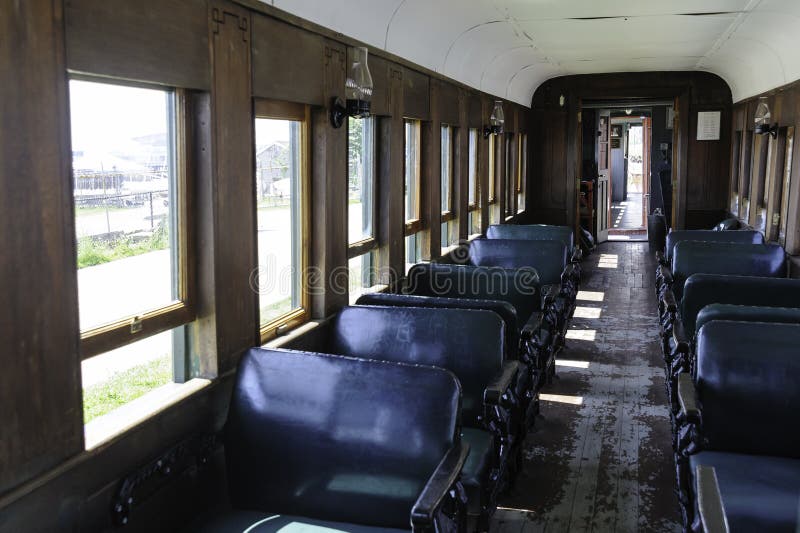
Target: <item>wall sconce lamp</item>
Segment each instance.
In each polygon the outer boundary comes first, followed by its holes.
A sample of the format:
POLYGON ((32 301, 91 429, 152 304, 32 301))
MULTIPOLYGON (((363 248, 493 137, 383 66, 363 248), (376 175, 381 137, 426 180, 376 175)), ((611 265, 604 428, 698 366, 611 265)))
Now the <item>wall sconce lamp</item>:
POLYGON ((503 133, 504 118, 504 114, 501 100, 496 100, 489 120, 489 126, 484 127, 483 136, 486 138, 493 134, 497 135, 503 133))
POLYGON ((368 51, 366 47, 356 47, 351 49, 354 58, 346 79, 345 86, 346 103, 342 103, 342 98, 334 97, 331 102, 330 119, 331 125, 335 128, 341 127, 344 122, 346 116, 358 118, 365 118, 370 116, 371 100, 373 84, 367 61, 368 51))
POLYGON ((755 133, 762 135, 770 134, 773 138, 777 138, 778 128, 778 123, 770 124, 771 114, 766 97, 760 97, 758 105, 755 112, 755 133))

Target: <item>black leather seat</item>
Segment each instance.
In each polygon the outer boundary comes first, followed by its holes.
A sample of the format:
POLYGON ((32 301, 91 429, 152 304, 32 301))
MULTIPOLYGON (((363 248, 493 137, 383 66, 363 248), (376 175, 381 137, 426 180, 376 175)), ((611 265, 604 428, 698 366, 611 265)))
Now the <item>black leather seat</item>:
MULTIPOLYGON (((800 308, 776 307, 766 307, 747 305, 723 304, 714 303, 706 306, 698 313, 695 327, 699 330, 707 323, 718 320, 723 320, 743 322, 760 322, 777 323, 800 324, 800 308)), ((796 301, 799 306, 800 301, 796 301)))
POLYGON ((764 244, 764 237, 760 232, 752 230, 731 231, 701 230, 675 230, 667 234, 665 248, 663 253, 657 252, 656 257, 658 264, 656 274, 656 287, 657 293, 660 293, 663 284, 664 276, 664 272, 670 268, 674 249, 677 243, 685 241, 710 242, 720 242, 744 244, 764 244))
POLYGON ((326 527, 357 533, 370 533, 392 529, 428 531, 447 526, 451 518, 460 523, 458 509, 463 509, 458 479, 469 450, 460 440, 461 387, 451 372, 437 368, 285 350, 252 349, 243 357, 238 370, 225 431, 225 451, 231 505, 237 510, 207 522, 204 531, 243 531, 242 527, 255 527, 252 532, 326 527))
POLYGON ((698 333, 696 376, 694 382, 688 373, 681 374, 678 387, 680 409, 678 413, 676 449, 681 503, 690 524, 694 513, 694 472, 697 465, 709 465, 716 469, 720 491, 732 531, 792 531, 797 517, 797 507, 800 496, 800 426, 797 413, 800 408, 800 358, 796 349, 800 341, 800 324, 714 321, 704 325, 698 333))
MULTIPOLYGON (((577 277, 576 281, 579 285, 581 272, 580 263, 582 256, 582 250, 576 245, 574 231, 570 226, 547 225, 538 224, 528 225, 497 224, 488 226, 486 233, 486 239, 504 239, 538 241, 559 240, 567 247, 570 262, 576 264, 574 273, 577 277)), ((538 242, 531 245, 537 246, 538 242)))
POLYGON ((433 263, 419 263, 409 270, 404 293, 413 295, 488 300, 501 300, 509 303, 515 308, 522 349, 525 353, 519 358, 528 357, 534 361, 537 371, 537 388, 553 375, 558 320, 553 295, 542 296, 541 286, 536 269, 505 269, 497 267, 481 267, 433 263))
POLYGON ((575 265, 567 262, 567 248, 560 240, 538 241, 536 246, 530 246, 531 241, 504 239, 476 239, 469 243, 469 260, 472 265, 515 269, 530 267, 537 271, 543 289, 555 295, 555 305, 559 320, 559 332, 562 337, 566 333, 567 323, 574 310, 578 286, 574 280, 575 265))
POLYGON ((517 329, 517 322, 516 311, 510 303, 498 300, 485 300, 419 296, 403 294, 383 293, 370 293, 360 296, 355 305, 444 308, 455 309, 480 309, 494 312, 500 316, 504 323, 506 359, 519 360, 525 369, 520 374, 516 389, 517 397, 524 403, 523 408, 526 413, 525 431, 532 426, 538 413, 538 392, 535 388, 536 382, 536 371, 535 362, 528 357, 526 350, 520 350, 519 333, 517 329))
MULTIPOLYGON (((772 278, 749 276, 732 276, 716 274, 693 274, 685 281, 683 297, 679 305, 672 302, 666 307, 666 317, 664 321, 663 342, 664 357, 670 374, 674 377, 680 372, 689 370, 691 346, 697 330, 696 324, 700 312, 712 304, 732 304, 744 306, 771 307, 792 307, 800 305, 800 279, 772 278)), ((760 321, 777 321, 768 318, 767 311, 758 311, 764 318, 760 321)), ((706 312, 713 315, 715 307, 706 312)), ((666 293, 668 299, 672 293, 666 293)))
POLYGON ((480 310, 362 306, 343 307, 327 324, 324 335, 318 335, 313 350, 344 355, 442 367, 451 371, 458 377, 463 389, 461 410, 464 427, 476 430, 463 433, 464 441, 470 444, 471 452, 464 470, 463 482, 468 494, 470 514, 478 517, 481 523, 488 527, 488 521, 494 510, 496 498, 511 455, 511 449, 518 443, 523 418, 513 392, 519 371, 519 362, 505 359, 503 322, 495 312, 480 310))

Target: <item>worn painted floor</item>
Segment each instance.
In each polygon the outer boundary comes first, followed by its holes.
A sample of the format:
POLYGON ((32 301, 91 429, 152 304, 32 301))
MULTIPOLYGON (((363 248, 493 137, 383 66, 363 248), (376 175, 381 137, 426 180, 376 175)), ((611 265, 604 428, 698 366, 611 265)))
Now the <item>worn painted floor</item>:
POLYGON ((613 202, 611 208, 611 215, 612 229, 627 229, 642 228, 644 224, 642 213, 642 194, 630 192, 627 196, 626 200, 622 202, 613 202))
POLYGON ((576 313, 571 323, 567 347, 560 356, 557 379, 545 388, 538 425, 526 442, 524 469, 512 491, 502 497, 491 528, 492 533, 573 532, 593 531, 602 532, 655 532, 680 531, 677 501, 673 493, 674 479, 669 426, 655 315, 656 304, 653 289, 653 260, 647 252, 647 243, 605 243, 584 260, 582 286, 576 313))

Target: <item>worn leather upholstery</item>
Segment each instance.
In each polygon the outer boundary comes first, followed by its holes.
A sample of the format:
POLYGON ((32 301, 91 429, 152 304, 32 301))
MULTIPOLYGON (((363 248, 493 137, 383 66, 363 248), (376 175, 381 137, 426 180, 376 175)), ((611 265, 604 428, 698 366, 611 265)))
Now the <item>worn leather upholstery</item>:
POLYGON ((517 327, 521 336, 521 347, 520 358, 530 358, 538 370, 537 387, 544 383, 546 375, 552 375, 556 348, 558 341, 558 318, 556 310, 552 303, 543 308, 542 289, 537 270, 530 268, 514 269, 433 263, 420 263, 413 266, 409 271, 404 292, 412 295, 487 300, 501 300, 509 303, 516 309, 517 327))
POLYGON ((758 277, 700 273, 689 276, 684 285, 683 298, 680 302, 680 317, 687 335, 691 338, 695 336, 697 316, 702 309, 711 304, 731 304, 768 307, 791 307, 800 306, 800 279, 758 277))
POLYGON ((467 491, 471 514, 482 514, 485 519, 493 510, 497 489, 498 473, 506 468, 510 449, 519 436, 522 413, 516 412, 506 428, 490 427, 490 406, 484 402, 486 388, 490 381, 501 372, 505 357, 503 344, 504 324, 496 313, 485 310, 363 306, 344 307, 332 320, 329 340, 326 349, 339 354, 442 367, 452 371, 458 378, 462 386, 462 420, 465 427, 474 428, 479 431, 465 436, 465 441, 471 444, 469 462, 465 465, 463 482, 467 491), (485 484, 492 477, 491 484, 485 484))
POLYGON ((238 509, 269 512, 386 528, 409 529, 411 508, 445 454, 460 441, 460 385, 452 373, 444 369, 283 350, 251 349, 241 360, 232 397, 225 432, 225 448, 231 504, 238 509))
POLYGON ((506 341, 505 345, 508 357, 512 359, 517 359, 519 344, 519 331, 517 327, 517 316, 515 308, 510 303, 500 300, 484 300, 465 298, 430 297, 405 294, 381 293, 366 293, 357 298, 356 305, 366 305, 412 307, 450 308, 465 309, 482 309, 492 311, 498 314, 505 324, 506 341))
POLYGON ((703 414, 703 435, 708 450, 800 458, 800 425, 789 421, 797 421, 800 408, 800 389, 797 385, 800 374, 800 325, 777 323, 714 321, 704 325, 697 335, 696 387, 703 414))
POLYGON ((800 338, 800 325, 792 324, 717 320, 703 324, 698 333, 696 373, 693 391, 682 390, 676 445, 681 499, 686 515, 691 519, 691 502, 695 500, 693 472, 698 463, 716 468, 721 496, 732 531, 793 531, 800 494, 800 426, 797 415, 800 404, 800 390, 797 386, 800 364, 797 348, 800 338))
POLYGON ((697 465, 707 465, 715 468, 721 496, 731 532, 747 532, 751 531, 777 533, 795 533, 798 519, 798 502, 800 502, 800 459, 708 451, 703 451, 689 458, 692 473, 697 465))
POLYGON ((744 244, 694 241, 681 241, 674 247, 672 259, 672 276, 674 280, 671 288, 678 302, 683 296, 684 283, 689 276, 696 273, 723 274, 766 277, 784 277, 786 273, 785 252, 781 246, 774 244, 744 244))
POLYGON ((764 244, 764 239, 763 234, 757 231, 751 230, 725 231, 705 230, 674 230, 667 234, 665 250, 665 257, 667 261, 671 260, 674 249, 678 242, 687 241, 710 242, 722 242, 744 244, 764 244))
POLYGON ((486 233, 487 239, 507 239, 530 240, 542 241, 543 240, 559 240, 563 242, 571 253, 575 245, 574 232, 570 226, 547 225, 537 224, 529 225, 497 224, 488 226, 486 233))
POLYGON ((485 300, 499 300, 507 302, 514 306, 517 314, 517 326, 521 331, 533 313, 541 311, 541 285, 538 274, 534 269, 509 269, 435 263, 420 263, 413 266, 408 272, 406 286, 404 290, 407 294, 453 298, 465 298, 485 300))
MULTIPOLYGON (((723 320, 743 322, 768 322, 796 324, 800 324, 800 308, 776 307, 766 307, 745 305, 723 304, 714 303, 706 306, 698 313, 695 327, 699 330, 707 323, 717 320, 723 320)), ((799 299, 796 304, 800 305, 799 299)))

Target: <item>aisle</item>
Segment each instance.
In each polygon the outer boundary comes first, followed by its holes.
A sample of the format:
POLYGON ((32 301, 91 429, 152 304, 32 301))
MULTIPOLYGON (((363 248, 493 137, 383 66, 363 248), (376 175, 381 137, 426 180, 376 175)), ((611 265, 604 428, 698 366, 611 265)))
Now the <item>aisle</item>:
POLYGON ((526 464, 514 490, 500 499, 500 506, 492 524, 492 533, 573 532, 680 531, 677 503, 673 492, 674 472, 661 357, 659 349, 653 285, 654 262, 647 252, 647 243, 605 243, 583 262, 583 280, 576 313, 571 325, 566 348, 559 357, 556 381, 545 388, 537 428, 526 441, 526 464))

